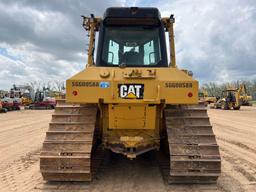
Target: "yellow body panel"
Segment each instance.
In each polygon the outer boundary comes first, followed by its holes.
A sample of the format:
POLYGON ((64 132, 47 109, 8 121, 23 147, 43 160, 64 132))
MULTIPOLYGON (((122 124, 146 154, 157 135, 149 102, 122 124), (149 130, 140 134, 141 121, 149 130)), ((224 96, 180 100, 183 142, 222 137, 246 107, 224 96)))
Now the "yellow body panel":
POLYGON ((22 99, 22 105, 26 105, 25 106, 29 105, 33 102, 32 99, 25 97, 20 98, 22 99))
POLYGON ((156 106, 152 106, 137 104, 130 105, 128 104, 111 104, 113 105, 109 105, 109 129, 155 129, 156 117, 156 106))
POLYGON ((198 82, 195 80, 184 71, 174 68, 141 68, 97 67, 93 66, 87 68, 74 76, 67 81, 67 102, 78 103, 93 103, 98 104, 101 112, 101 124, 103 145, 115 152, 124 154, 130 158, 136 157, 134 150, 139 151, 143 151, 153 149, 158 149, 160 145, 160 137, 162 112, 164 104, 194 104, 198 103, 198 82), (125 153, 123 149, 128 150, 125 153))
POLYGON ((103 69, 110 74, 106 77, 102 77, 100 74, 104 67, 89 67, 67 80, 67 101, 75 103, 99 103, 99 100, 104 103, 150 103, 159 104, 164 99, 166 104, 194 104, 198 102, 198 82, 182 71, 176 68, 120 68, 116 67, 103 69), (124 99, 119 97, 118 84, 144 84, 144 94, 143 99, 124 99), (128 79, 126 74, 133 70, 137 70, 142 71, 141 76, 132 76, 128 79), (148 70, 155 70, 155 76, 149 78, 147 74, 148 70), (101 87, 102 83, 106 83, 108 87, 101 87), (189 93, 193 93, 191 97, 188 96, 189 93))

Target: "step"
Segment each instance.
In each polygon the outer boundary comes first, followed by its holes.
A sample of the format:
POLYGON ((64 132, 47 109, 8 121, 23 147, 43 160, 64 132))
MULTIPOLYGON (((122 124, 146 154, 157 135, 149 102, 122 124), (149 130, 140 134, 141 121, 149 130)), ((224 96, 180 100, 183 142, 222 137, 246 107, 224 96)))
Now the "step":
POLYGON ((59 169, 53 170, 41 170, 43 169, 39 170, 42 172, 40 173, 62 173, 67 174, 65 173, 80 174, 90 174, 90 170, 67 170, 69 169, 65 170, 66 169, 60 170, 59 169))
POLYGON ((67 157, 73 157, 75 158, 76 156, 90 158, 91 154, 91 152, 77 151, 71 150, 67 151, 68 150, 64 151, 41 151, 40 153, 40 157, 55 157, 57 158, 64 157, 62 158, 67 157))
POLYGON ((182 155, 196 156, 196 155, 200 156, 201 155, 219 155, 219 146, 216 144, 201 144, 195 145, 177 144, 169 144, 170 153, 171 156, 182 155))
POLYGON ((92 173, 91 175, 90 171, 59 171, 61 170, 45 171, 41 170, 42 175, 44 179, 44 180, 53 181, 91 181, 92 179, 92 173))
MULTIPOLYGON (((170 170, 170 176, 186 177, 217 177, 220 176, 220 172, 213 173, 199 172, 183 172, 185 171, 181 172, 171 172, 170 170)), ((190 178, 192 179, 194 178, 190 178)))
POLYGON ((72 168, 73 170, 76 169, 82 169, 80 170, 90 169, 91 163, 91 159, 87 157, 75 156, 76 157, 68 156, 58 156, 60 157, 52 156, 41 156, 40 159, 40 168, 44 170, 52 170, 57 168, 66 167, 72 168))
POLYGON ((216 161, 217 160, 210 160, 206 161, 200 160, 194 159, 196 160, 181 160, 175 161, 177 160, 171 160, 170 165, 170 170, 173 171, 177 172, 184 171, 194 171, 203 172, 214 171, 219 172, 221 168, 221 163, 220 159, 216 161))
POLYGON ((47 131, 46 134, 46 141, 56 141, 63 140, 67 141, 69 140, 73 141, 82 140, 87 141, 91 141, 93 137, 93 132, 91 131, 86 131, 88 132, 82 131, 47 131))
POLYGON ((51 122, 49 126, 49 131, 81 131, 90 132, 94 132, 95 127, 95 123, 93 122, 90 123, 86 122, 51 122))
POLYGON ((173 130, 168 130, 169 145, 170 144, 217 144, 216 141, 215 135, 213 134, 209 135, 205 134, 207 135, 185 135, 181 133, 180 134, 173 130))
POLYGON ((74 114, 53 114, 52 117, 52 122, 89 122, 91 123, 96 121, 96 116, 92 115, 91 114, 93 113, 90 113, 90 115, 74 114))
POLYGON ((43 151, 55 151, 62 152, 71 151, 75 149, 75 150, 90 153, 92 148, 92 141, 85 142, 83 141, 49 141, 45 141, 43 144, 43 151))

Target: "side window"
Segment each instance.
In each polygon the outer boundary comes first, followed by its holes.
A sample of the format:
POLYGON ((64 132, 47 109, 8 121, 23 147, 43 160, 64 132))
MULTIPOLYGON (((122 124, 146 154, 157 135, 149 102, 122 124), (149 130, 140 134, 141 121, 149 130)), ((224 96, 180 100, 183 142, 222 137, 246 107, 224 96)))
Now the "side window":
POLYGON ((118 54, 119 48, 119 44, 118 44, 115 42, 111 40, 109 41, 108 56, 108 63, 116 65, 120 64, 119 63, 119 59, 118 54))
POLYGON ((144 47, 144 65, 146 65, 155 64, 156 60, 155 62, 155 54, 153 40, 151 40, 151 41, 145 44, 144 47))

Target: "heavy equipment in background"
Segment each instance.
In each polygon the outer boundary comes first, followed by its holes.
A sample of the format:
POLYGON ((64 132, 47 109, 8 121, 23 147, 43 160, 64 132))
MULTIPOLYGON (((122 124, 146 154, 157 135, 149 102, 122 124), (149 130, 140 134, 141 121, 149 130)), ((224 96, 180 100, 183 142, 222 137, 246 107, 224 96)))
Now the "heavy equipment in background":
POLYGON ((200 92, 199 93, 199 100, 200 102, 204 102, 206 106, 212 103, 216 103, 217 102, 217 98, 214 96, 209 96, 208 92, 204 89, 200 92))
POLYGON ((0 113, 6 113, 8 110, 7 109, 3 107, 1 100, 0 103, 0 113))
POLYGON ((222 91, 222 95, 221 96, 214 105, 213 109, 214 108, 218 109, 231 110, 229 109, 239 110, 241 106, 240 97, 240 92, 239 90, 235 88, 229 87, 222 91))
POLYGON ((65 89, 61 90, 63 91, 51 91, 50 96, 55 98, 55 100, 61 99, 65 98, 66 92, 65 94, 65 89))
POLYGON ((241 84, 238 89, 238 91, 240 95, 240 104, 243 106, 252 106, 252 103, 249 101, 252 101, 252 96, 248 95, 246 86, 245 84, 241 84))
POLYGON ((13 90, 18 93, 18 97, 20 98, 22 105, 24 105, 26 109, 54 109, 56 105, 56 101, 54 97, 54 95, 50 94, 54 92, 50 90, 49 89, 44 87, 40 90, 38 89, 35 91, 32 86, 28 85, 13 85, 12 91, 13 90))
POLYGON ((198 81, 192 78, 191 72, 179 69, 176 65, 173 26, 175 20, 173 14, 168 18, 161 18, 158 8, 121 7, 123 8, 107 8, 103 18, 93 17, 84 17, 83 25, 90 37, 89 41, 88 62, 85 69, 66 81, 66 99, 58 100, 57 105, 53 114, 40 155, 40 168, 43 178, 50 181, 91 181, 95 172, 99 149, 109 150, 123 155, 130 159, 134 159, 141 154, 154 150, 163 152, 168 160, 169 174, 168 179, 170 183, 214 183, 220 174, 221 164, 219 149, 204 104, 198 104, 198 81), (170 55, 170 62, 168 65, 165 37, 165 32, 169 33, 170 55), (99 32, 97 55, 95 63, 94 56, 95 32, 99 32))
POLYGON ((2 104, 2 107, 6 110, 10 111, 15 110, 20 110, 21 102, 20 95, 20 91, 13 88, 11 88, 9 92, 7 90, 4 95, 2 95, 0 100, 2 104))
POLYGON ((226 89, 222 91, 222 94, 217 101, 217 102, 212 105, 211 104, 211 108, 222 109, 228 110, 233 108, 235 110, 239 110, 241 106, 251 106, 253 105, 249 102, 252 100, 252 97, 247 94, 247 92, 245 84, 241 84, 238 88, 236 88, 232 86, 227 87, 226 89))
POLYGON ((16 110, 20 110, 21 108, 20 109, 21 104, 19 99, 15 98, 7 97, 5 97, 1 99, 2 107, 8 111, 16 110))
POLYGON ((2 90, 0 90, 0 99, 4 98, 8 93, 8 91, 2 90))
POLYGON ((43 88, 42 90, 37 90, 35 93, 35 97, 34 95, 33 102, 26 108, 33 109, 54 109, 56 105, 56 101, 54 97, 49 95, 51 91, 47 88, 43 88))
POLYGON ((35 92, 33 88, 29 85, 15 85, 14 83, 13 88, 13 89, 19 92, 19 96, 21 99, 21 101, 22 105, 27 106, 33 103, 33 99, 35 96, 35 92))

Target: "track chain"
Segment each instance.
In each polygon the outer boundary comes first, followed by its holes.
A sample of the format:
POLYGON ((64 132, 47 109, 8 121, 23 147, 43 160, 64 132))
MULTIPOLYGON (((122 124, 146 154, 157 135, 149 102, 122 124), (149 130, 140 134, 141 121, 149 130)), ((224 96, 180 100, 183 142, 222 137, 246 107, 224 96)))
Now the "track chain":
POLYGON ((210 123, 206 108, 203 103, 198 105, 189 105, 167 106, 164 112, 165 119, 165 123, 167 134, 170 159, 169 166, 170 168, 168 182, 171 183, 215 183, 221 172, 221 160, 218 145, 210 123))
POLYGON ((49 126, 40 156, 40 169, 44 180, 53 181, 91 181, 96 168, 96 164, 98 164, 100 154, 99 150, 95 150, 97 145, 96 140, 97 134, 95 133, 95 129, 97 118, 97 106, 93 105, 78 105, 65 102, 65 99, 58 99, 55 111, 52 116, 52 120, 49 126))

